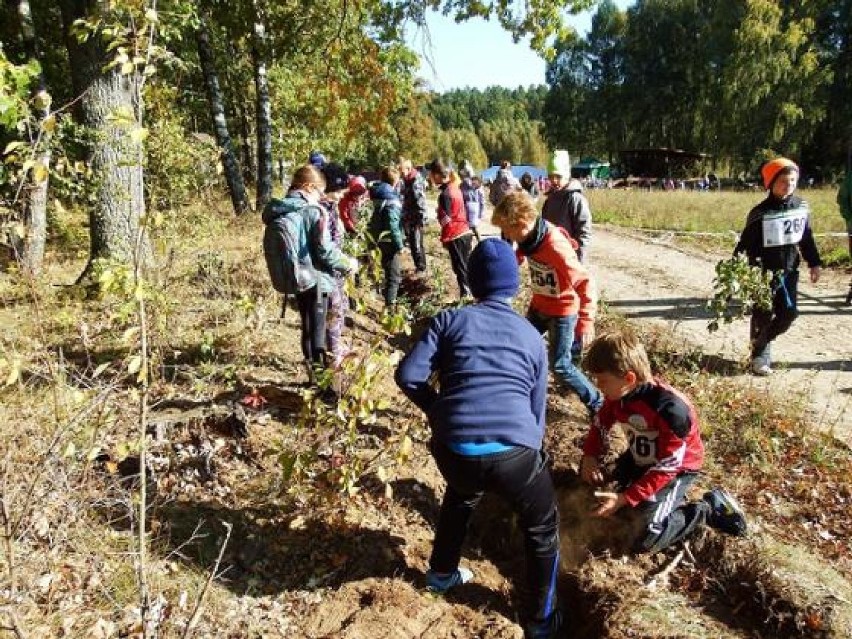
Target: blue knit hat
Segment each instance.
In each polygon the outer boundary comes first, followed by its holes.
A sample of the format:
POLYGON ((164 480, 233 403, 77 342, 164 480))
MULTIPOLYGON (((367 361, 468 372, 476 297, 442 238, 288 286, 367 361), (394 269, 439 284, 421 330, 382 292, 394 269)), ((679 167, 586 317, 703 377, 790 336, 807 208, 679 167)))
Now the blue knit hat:
POLYGON ((327 161, 325 157, 321 152, 317 151, 312 151, 309 156, 309 163, 315 167, 321 169, 326 165, 327 161))
POLYGON ((508 298, 513 297, 517 294, 519 287, 519 274, 516 256, 510 244, 499 238, 488 238, 477 244, 469 259, 469 284, 474 297, 478 299, 483 299, 489 297, 508 298))

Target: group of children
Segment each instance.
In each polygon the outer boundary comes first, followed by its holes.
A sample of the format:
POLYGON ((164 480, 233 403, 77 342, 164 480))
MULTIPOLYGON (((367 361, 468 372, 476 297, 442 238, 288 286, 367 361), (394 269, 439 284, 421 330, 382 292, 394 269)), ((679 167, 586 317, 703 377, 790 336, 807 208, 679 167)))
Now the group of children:
MULTIPOLYGON (((471 515, 485 491, 503 496, 516 512, 525 537, 528 604, 525 636, 533 639, 555 637, 563 623, 555 589, 559 560, 559 518, 554 488, 543 447, 548 369, 581 398, 592 424, 582 448, 579 476, 594 487, 615 486, 597 493, 595 516, 629 519, 635 552, 657 552, 683 540, 703 524, 736 536, 746 533, 746 519, 735 499, 717 487, 692 502, 686 496, 700 474, 704 453, 696 410, 684 395, 652 375, 645 348, 629 330, 594 337, 595 287, 578 254, 580 244, 565 227, 548 221, 525 190, 512 190, 499 201, 491 217, 503 237, 480 240, 474 250, 465 197, 452 170, 438 160, 429 166, 430 180, 439 188, 438 211, 442 243, 448 251, 462 295, 470 295, 476 303, 438 313, 396 370, 396 380, 403 393, 427 414, 432 431, 431 452, 447 484, 426 579, 429 590, 445 592, 472 579, 472 571, 460 565, 461 550, 471 515), (622 426, 630 444, 611 469, 601 465, 612 427, 622 426), (528 262, 532 297, 525 319, 510 306, 520 287, 519 263, 528 262), (585 348, 584 372, 572 361, 575 340, 585 348), (541 337, 548 334, 549 355, 541 337)), ((812 280, 818 279, 820 262, 809 223, 807 204, 794 195, 799 168, 781 157, 762 168, 768 198, 752 210, 735 252, 745 252, 751 262, 773 272, 773 310, 752 318, 753 369, 762 375, 769 366, 768 345, 794 321, 799 249, 810 265, 812 280)), ((351 272, 358 264, 338 249, 325 222, 336 216, 318 213, 329 181, 316 168, 307 165, 296 172, 290 192, 278 209, 302 215, 306 239, 301 266, 314 271, 297 294, 302 324, 302 346, 306 359, 315 362, 326 346, 317 333, 334 285, 333 275, 351 272)), ((369 191, 373 206, 371 232, 379 240, 386 277, 385 301, 392 304, 400 278, 399 255, 407 235, 418 270, 425 270, 421 231, 426 216, 422 182, 405 161, 398 167, 387 167, 369 191)))

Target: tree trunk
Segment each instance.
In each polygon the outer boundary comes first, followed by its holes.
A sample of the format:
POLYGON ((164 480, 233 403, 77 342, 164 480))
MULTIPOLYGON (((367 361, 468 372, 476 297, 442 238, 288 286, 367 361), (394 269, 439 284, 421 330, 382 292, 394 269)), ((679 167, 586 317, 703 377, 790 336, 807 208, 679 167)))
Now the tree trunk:
MULTIPOLYGON (((33 178, 32 183, 27 186, 24 198, 24 224, 26 231, 26 236, 17 248, 19 258, 22 268, 34 277, 40 273, 43 262, 46 241, 47 225, 47 216, 46 212, 49 178, 46 174, 41 182, 33 178)), ((17 9, 23 46, 28 58, 41 61, 37 45, 29 0, 18 0, 17 9)), ((39 146, 35 157, 36 165, 41 165, 48 169, 51 161, 50 144, 51 133, 44 129, 38 142, 39 146)), ((39 115, 39 120, 43 123, 50 114, 49 105, 45 103, 43 108, 36 107, 36 111, 39 115)), ((42 71, 33 95, 46 90, 46 82, 42 71)))
POLYGON ((254 53, 253 57, 255 72, 256 106, 257 164, 256 202, 256 210, 261 211, 272 196, 272 148, 271 111, 266 61, 265 29, 264 24, 258 20, 254 25, 254 53))
POLYGON ((240 143, 241 148, 243 175, 246 182, 250 183, 255 179, 257 171, 257 164, 255 160, 255 155, 252 143, 253 135, 251 128, 249 116, 245 101, 241 101, 237 110, 240 121, 241 137, 240 143))
POLYGON ((221 154, 225 176, 231 197, 235 213, 239 215, 245 213, 249 207, 244 183, 239 164, 236 158, 225 115, 224 101, 216 70, 213 52, 206 23, 202 21, 197 30, 197 45, 201 69, 205 80, 207 95, 214 126, 215 134, 221 154))
POLYGON ((81 102, 84 124, 94 132, 90 161, 90 166, 96 181, 95 203, 90 209, 90 259, 80 279, 88 276, 95 261, 103 259, 145 268, 153 262, 150 244, 141 220, 144 210, 143 146, 140 139, 132 137, 131 132, 140 127, 138 116, 141 110, 138 74, 134 73, 122 75, 118 66, 104 72, 103 68, 112 58, 100 33, 94 34, 82 43, 70 35, 69 29, 75 19, 86 19, 95 9, 109 13, 105 0, 62 0, 60 7, 67 36, 66 41, 74 85, 85 90, 81 102))

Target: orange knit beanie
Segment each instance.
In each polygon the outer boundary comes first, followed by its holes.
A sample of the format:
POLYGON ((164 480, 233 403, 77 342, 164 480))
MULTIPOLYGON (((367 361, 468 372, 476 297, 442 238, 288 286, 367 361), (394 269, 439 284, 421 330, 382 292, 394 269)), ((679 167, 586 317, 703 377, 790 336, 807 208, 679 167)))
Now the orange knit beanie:
POLYGON ((799 172, 799 167, 791 160, 783 157, 779 157, 765 163, 761 169, 761 173, 765 189, 769 190, 781 171, 789 168, 799 172))

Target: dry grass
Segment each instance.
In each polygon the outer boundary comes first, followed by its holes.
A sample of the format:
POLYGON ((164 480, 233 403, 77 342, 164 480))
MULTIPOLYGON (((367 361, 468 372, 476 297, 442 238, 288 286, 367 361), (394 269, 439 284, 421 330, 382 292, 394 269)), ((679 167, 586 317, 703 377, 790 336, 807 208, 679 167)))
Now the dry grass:
MULTIPOLYGON (((672 192, 616 189, 610 190, 586 190, 595 222, 631 228, 721 234, 721 237, 678 237, 677 241, 726 252, 732 249, 743 226, 747 213, 764 198, 763 192, 715 192, 676 191, 672 192)), ((836 190, 814 189, 799 192, 810 204, 812 212, 812 224, 815 233, 845 233, 845 224, 836 206, 836 190)), ((848 263, 847 243, 844 237, 817 237, 817 243, 828 264, 848 263)))

